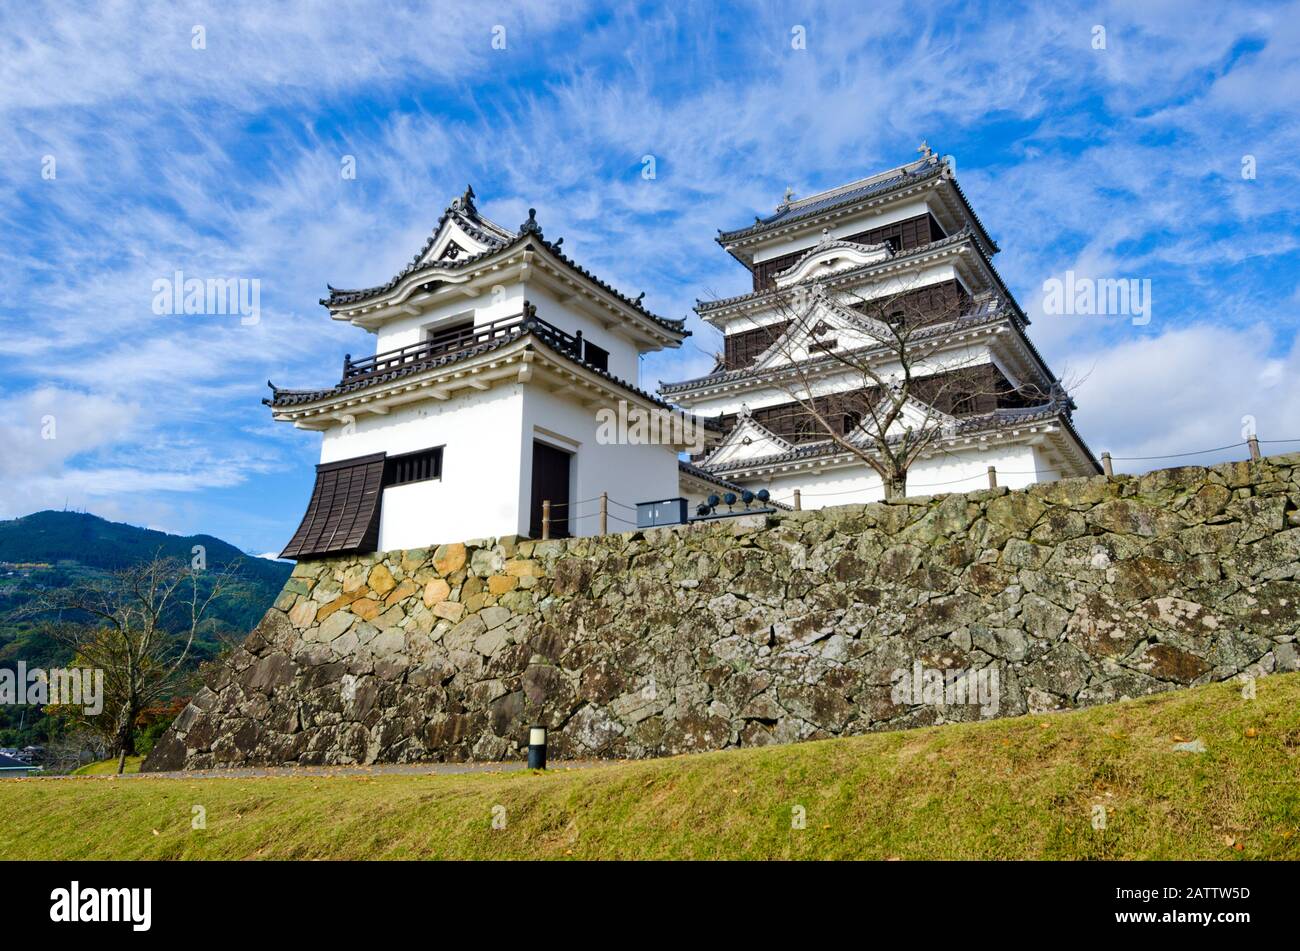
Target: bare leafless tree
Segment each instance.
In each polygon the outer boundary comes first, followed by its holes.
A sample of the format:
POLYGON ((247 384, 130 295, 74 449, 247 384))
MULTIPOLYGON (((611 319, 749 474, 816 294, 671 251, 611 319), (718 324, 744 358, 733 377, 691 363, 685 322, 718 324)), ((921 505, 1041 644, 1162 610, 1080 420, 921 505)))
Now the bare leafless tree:
POLYGON ((34 603, 27 611, 42 616, 44 633, 72 653, 74 665, 104 671, 104 711, 97 717, 86 717, 82 724, 106 736, 119 759, 118 772, 123 772, 127 755, 134 755, 134 724, 142 709, 180 689, 189 673, 187 665, 197 634, 231 578, 235 563, 229 564, 219 571, 194 568, 176 559, 159 557, 113 572, 108 578, 52 593, 34 603))
POLYGON ((1035 405, 1047 401, 1053 394, 1035 386, 1011 388, 982 356, 954 344, 945 326, 970 313, 975 303, 953 284, 922 286, 901 281, 882 294, 831 293, 818 283, 772 290, 770 316, 747 333, 738 362, 765 356, 773 362, 766 379, 790 399, 775 418, 772 410, 756 412, 768 423, 779 422, 780 434, 796 442, 827 441, 862 461, 880 476, 887 498, 905 497, 909 469, 921 457, 941 450, 939 444, 953 432, 958 417, 998 405, 1035 405))
POLYGON ((100 733, 79 724, 62 736, 52 739, 47 743, 43 764, 44 772, 55 775, 68 773, 89 762, 94 762, 106 758, 110 752, 109 741, 100 733))

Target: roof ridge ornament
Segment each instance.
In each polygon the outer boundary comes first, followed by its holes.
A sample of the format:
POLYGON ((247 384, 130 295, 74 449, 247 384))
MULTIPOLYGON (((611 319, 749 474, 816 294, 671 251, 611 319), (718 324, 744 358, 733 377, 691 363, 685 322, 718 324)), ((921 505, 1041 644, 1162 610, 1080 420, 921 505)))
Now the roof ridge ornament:
POLYGON ((477 212, 474 203, 475 194, 471 185, 467 185, 463 194, 452 201, 450 207, 451 210, 467 214, 476 216, 477 212))
POLYGON ((536 219, 536 208, 529 208, 528 219, 521 225, 519 230, 520 234, 536 234, 539 238, 542 237, 542 230, 540 225, 536 219))
POLYGON ((787 184, 784 192, 783 199, 776 209, 778 213, 789 209, 795 194, 793 188, 787 184))

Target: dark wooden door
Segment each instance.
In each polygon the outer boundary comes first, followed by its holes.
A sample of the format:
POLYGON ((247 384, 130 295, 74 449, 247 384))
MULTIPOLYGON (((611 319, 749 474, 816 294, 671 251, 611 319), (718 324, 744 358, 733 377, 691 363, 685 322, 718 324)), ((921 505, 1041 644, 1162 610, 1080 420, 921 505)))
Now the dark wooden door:
POLYGON ((530 523, 530 536, 536 539, 542 536, 542 502, 548 499, 551 503, 550 537, 557 538, 569 536, 569 492, 570 454, 541 442, 535 441, 533 445, 532 478, 532 497, 530 523))

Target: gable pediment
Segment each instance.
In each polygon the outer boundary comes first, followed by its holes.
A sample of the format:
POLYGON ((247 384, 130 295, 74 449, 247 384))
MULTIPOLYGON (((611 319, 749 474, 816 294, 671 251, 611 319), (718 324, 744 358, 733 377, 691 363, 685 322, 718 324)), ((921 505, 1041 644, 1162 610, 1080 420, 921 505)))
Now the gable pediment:
POLYGON ((453 200, 440 218, 436 230, 413 260, 412 268, 442 263, 450 265, 501 246, 516 235, 480 215, 475 204, 475 196, 472 186, 467 186, 465 192, 453 200))
POLYGON ((825 236, 822 241, 788 269, 774 276, 776 287, 781 288, 813 280, 821 280, 834 274, 881 262, 892 256, 892 250, 888 244, 867 245, 849 241, 832 241, 825 236))
POLYGON ((741 417, 737 424, 705 461, 707 466, 721 466, 788 452, 793 448, 792 444, 773 433, 746 415, 741 417))
POLYGON ((887 325, 880 321, 852 310, 828 298, 822 293, 816 293, 801 316, 796 317, 778 339, 756 358, 752 368, 756 371, 771 369, 782 365, 818 359, 834 352, 847 351, 880 344, 892 339, 893 333, 887 325))
POLYGON ((488 250, 492 246, 487 242, 474 237, 462 225, 454 214, 447 214, 429 247, 420 260, 421 265, 447 262, 455 263, 488 250))

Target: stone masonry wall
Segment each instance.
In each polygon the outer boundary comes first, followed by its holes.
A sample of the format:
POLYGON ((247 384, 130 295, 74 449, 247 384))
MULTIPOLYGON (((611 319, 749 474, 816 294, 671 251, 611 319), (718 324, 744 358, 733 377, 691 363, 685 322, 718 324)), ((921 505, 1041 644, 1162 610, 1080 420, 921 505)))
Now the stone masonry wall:
POLYGON ((325 764, 509 758, 520 754, 530 721, 549 725, 553 757, 638 757, 819 738, 980 717, 979 707, 914 703, 894 691, 895 672, 915 666, 997 671, 1000 716, 1094 704, 1232 677, 1300 668, 1300 460, 1300 453, 1257 462, 1161 470, 1139 477, 1075 479, 1013 491, 999 489, 558 541, 488 540, 300 564, 261 623, 179 717, 146 763, 147 770, 242 764, 325 764))

